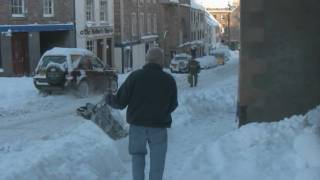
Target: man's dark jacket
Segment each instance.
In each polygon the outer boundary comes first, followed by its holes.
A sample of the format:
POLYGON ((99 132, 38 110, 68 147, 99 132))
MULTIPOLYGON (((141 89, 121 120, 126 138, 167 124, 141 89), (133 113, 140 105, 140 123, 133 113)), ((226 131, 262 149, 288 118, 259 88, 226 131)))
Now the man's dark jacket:
POLYGON ((142 69, 132 72, 121 86, 118 91, 116 95, 111 95, 107 96, 107 100, 108 104, 114 108, 119 109, 123 109, 128 105, 127 112, 127 122, 134 125, 159 128, 170 127, 172 122, 171 113, 175 110, 178 105, 177 96, 177 90, 176 83, 172 76, 162 71, 162 68, 159 64, 150 63, 145 65, 142 69))

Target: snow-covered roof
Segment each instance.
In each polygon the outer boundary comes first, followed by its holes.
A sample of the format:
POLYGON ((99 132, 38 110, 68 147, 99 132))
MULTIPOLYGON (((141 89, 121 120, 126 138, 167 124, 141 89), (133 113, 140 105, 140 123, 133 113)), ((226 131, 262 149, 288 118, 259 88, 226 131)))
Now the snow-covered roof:
POLYGON ((158 35, 145 35, 147 36, 143 36, 140 38, 144 40, 149 39, 153 39, 158 38, 158 35))
POLYGON ((190 57, 191 59, 192 56, 188 54, 184 53, 178 53, 180 54, 175 54, 175 57, 190 57))
POLYGON ((196 41, 188 42, 184 43, 179 45, 178 47, 182 47, 190 45, 204 44, 204 42, 200 40, 194 40, 196 41))
POLYGON ((208 23, 212 26, 217 26, 221 27, 221 24, 211 15, 213 14, 211 14, 206 10, 205 14, 206 12, 206 18, 208 23))
POLYGON ((90 51, 86 49, 80 48, 65 48, 55 47, 51 49, 47 51, 46 51, 44 55, 64 55, 75 54, 88 55, 92 55, 94 54, 90 51))
POLYGON ((191 0, 191 8, 205 11, 207 9, 205 7, 201 5, 198 1, 194 0, 191 0))

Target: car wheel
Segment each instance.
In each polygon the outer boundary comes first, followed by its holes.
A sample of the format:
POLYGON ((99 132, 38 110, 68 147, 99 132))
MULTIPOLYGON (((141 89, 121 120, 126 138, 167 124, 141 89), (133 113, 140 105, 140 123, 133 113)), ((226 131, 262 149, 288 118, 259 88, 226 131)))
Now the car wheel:
POLYGON ((84 80, 80 82, 77 88, 76 92, 76 96, 80 98, 83 98, 88 97, 88 96, 90 92, 90 90, 89 85, 87 81, 84 80))

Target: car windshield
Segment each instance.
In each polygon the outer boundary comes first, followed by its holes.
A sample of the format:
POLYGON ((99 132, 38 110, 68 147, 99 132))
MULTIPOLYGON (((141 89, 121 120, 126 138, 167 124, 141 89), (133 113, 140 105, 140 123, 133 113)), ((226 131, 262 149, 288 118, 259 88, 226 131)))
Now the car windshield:
POLYGON ((187 60, 187 58, 185 57, 175 57, 175 60, 179 61, 183 60, 187 60))
POLYGON ((64 64, 66 61, 66 56, 45 56, 42 60, 42 61, 41 67, 47 67, 47 66, 50 62, 60 64, 64 64))

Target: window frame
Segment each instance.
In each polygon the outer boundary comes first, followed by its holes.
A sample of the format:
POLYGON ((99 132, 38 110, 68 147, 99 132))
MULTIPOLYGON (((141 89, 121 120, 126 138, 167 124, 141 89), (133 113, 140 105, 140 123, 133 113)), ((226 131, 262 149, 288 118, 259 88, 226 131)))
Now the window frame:
POLYGON ((54 17, 55 13, 54 12, 54 0, 43 0, 43 17, 54 17), (50 13, 46 13, 46 9, 48 9, 50 12, 50 8, 51 10, 51 15, 50 13), (49 3, 51 2, 51 8, 50 7, 49 3), (49 5, 49 7, 45 7, 47 6, 45 5, 49 5), (48 1, 48 4, 47 3, 48 1))
POLYGON ((87 22, 93 22, 95 20, 94 11, 94 0, 86 0, 85 9, 85 18, 87 22), (91 6, 87 6, 90 4, 87 2, 91 2, 90 5, 91 6), (90 19, 89 17, 90 15, 90 19))
POLYGON ((87 40, 86 41, 86 49, 87 49, 92 52, 94 52, 94 40, 89 40, 91 39, 87 40))
POLYGON ((25 17, 26 10, 25 9, 25 0, 11 0, 11 16, 14 17, 25 17), (19 11, 20 9, 21 8, 21 13, 14 13, 13 9, 16 8, 18 8, 15 10, 19 11), (15 2, 19 4, 17 6, 13 4, 15 4, 15 2), (21 5, 21 7, 19 6, 21 5), (21 4, 20 3, 21 1, 21 4))
POLYGON ((138 25, 137 20, 137 15, 134 11, 132 14, 131 12, 131 33, 132 37, 134 37, 138 35, 137 30, 137 23, 138 25))
POLYGON ((100 8, 99 11, 100 21, 103 22, 108 22, 108 1, 106 0, 99 0, 99 4, 100 8), (105 7, 103 9, 103 4, 101 3, 105 3, 105 7), (103 16, 102 14, 103 12, 103 16))

